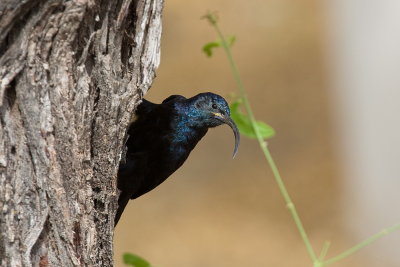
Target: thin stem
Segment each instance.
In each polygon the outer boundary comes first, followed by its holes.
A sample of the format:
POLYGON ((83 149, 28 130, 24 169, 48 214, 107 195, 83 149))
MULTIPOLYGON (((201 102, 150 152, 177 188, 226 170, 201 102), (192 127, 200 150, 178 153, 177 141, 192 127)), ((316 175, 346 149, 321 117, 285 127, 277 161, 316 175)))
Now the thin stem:
POLYGON ((319 261, 323 261, 327 254, 329 248, 331 244, 331 242, 329 241, 325 241, 319 257, 319 261))
POLYGON ((345 258, 363 248, 369 245, 376 240, 393 232, 397 230, 400 230, 400 223, 391 227, 383 229, 383 230, 373 235, 356 245, 336 256, 323 262, 324 266, 332 264, 345 258))
POLYGON ((235 81, 239 89, 240 95, 255 133, 260 146, 269 165, 273 173, 276 182, 294 221, 305 245, 309 255, 315 267, 321 267, 335 263, 345 258, 378 239, 390 233, 400 229, 400 224, 397 224, 391 227, 385 229, 338 255, 330 259, 323 261, 330 246, 330 242, 326 241, 323 247, 319 258, 317 258, 314 250, 307 235, 300 218, 281 177, 278 169, 273 159, 267 146, 267 142, 263 139, 258 128, 256 125, 256 121, 249 102, 243 83, 242 83, 238 69, 231 52, 230 47, 219 27, 215 15, 209 13, 205 16, 216 31, 221 41, 222 46, 225 51, 232 70, 235 81))
POLYGON ((271 155, 266 142, 262 137, 259 131, 258 127, 256 127, 256 121, 254 116, 244 87, 236 64, 231 53, 230 48, 215 19, 212 14, 208 14, 207 17, 212 26, 214 27, 221 41, 221 43, 227 55, 233 74, 235 80, 240 92, 241 97, 255 133, 260 146, 269 165, 273 173, 275 180, 278 185, 280 191, 293 218, 310 257, 313 262, 317 261, 317 258, 306 232, 304 228, 301 220, 298 214, 294 204, 291 199, 277 167, 271 155))

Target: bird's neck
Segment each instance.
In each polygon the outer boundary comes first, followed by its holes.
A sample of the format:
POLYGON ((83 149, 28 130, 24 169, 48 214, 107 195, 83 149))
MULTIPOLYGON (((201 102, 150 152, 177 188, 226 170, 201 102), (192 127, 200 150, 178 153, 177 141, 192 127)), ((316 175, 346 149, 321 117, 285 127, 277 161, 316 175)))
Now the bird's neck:
POLYGON ((180 118, 176 123, 173 139, 173 142, 177 145, 181 145, 195 148, 194 147, 197 143, 207 132, 208 128, 206 127, 199 127, 195 124, 190 121, 190 118, 180 118))

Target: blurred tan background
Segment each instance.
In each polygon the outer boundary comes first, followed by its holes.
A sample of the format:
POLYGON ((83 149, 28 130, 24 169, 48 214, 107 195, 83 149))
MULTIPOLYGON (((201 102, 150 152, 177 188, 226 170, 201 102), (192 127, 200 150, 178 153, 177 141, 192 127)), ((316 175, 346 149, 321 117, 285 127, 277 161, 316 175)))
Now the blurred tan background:
MULTIPOLYGON (((333 241, 327 257, 333 256, 358 242, 362 238, 349 230, 345 199, 346 188, 343 176, 340 143, 337 139, 333 113, 336 106, 330 89, 334 84, 331 77, 329 36, 326 32, 329 27, 324 5, 318 0, 293 1, 285 0, 245 1, 233 0, 195 1, 171 0, 165 2, 161 63, 154 85, 145 98, 158 103, 173 93, 190 97, 200 92, 211 91, 226 97, 236 90, 223 50, 218 50, 213 58, 207 58, 201 51, 202 44, 217 39, 214 31, 201 17, 207 10, 218 11, 221 27, 225 33, 238 36, 233 51, 257 118, 264 120, 275 128, 277 135, 268 143, 317 253, 325 240, 333 241)), ((256 142, 243 137, 237 158, 231 159, 234 139, 229 127, 220 127, 210 131, 193 152, 185 164, 160 187, 129 204, 117 228, 115 236, 115 260, 117 266, 124 266, 121 261, 122 253, 131 252, 142 256, 158 267, 251 266, 312 266, 304 246, 265 161, 256 142)), ((370 258, 371 250, 364 250, 333 266, 374 266, 395 267, 392 263, 370 258)), ((383 227, 396 221, 388 221, 383 227)))

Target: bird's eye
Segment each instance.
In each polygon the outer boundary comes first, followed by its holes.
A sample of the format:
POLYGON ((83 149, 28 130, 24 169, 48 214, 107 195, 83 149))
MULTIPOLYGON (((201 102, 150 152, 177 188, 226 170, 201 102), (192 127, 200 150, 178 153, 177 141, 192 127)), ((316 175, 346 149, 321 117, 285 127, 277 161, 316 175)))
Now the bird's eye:
POLYGON ((217 109, 218 108, 217 104, 213 103, 215 104, 212 104, 212 107, 213 109, 217 109))

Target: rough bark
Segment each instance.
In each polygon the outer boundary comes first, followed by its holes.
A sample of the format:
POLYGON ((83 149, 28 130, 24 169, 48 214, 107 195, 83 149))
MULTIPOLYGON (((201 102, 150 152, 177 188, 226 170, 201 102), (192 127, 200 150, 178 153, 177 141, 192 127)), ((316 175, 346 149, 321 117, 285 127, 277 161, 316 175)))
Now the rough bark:
POLYGON ((1 0, 0 5, 0 236, 0 266, 112 266, 112 241, 114 228, 113 221, 118 193, 116 187, 116 174, 124 144, 124 136, 133 110, 151 85, 159 60, 162 0, 120 0, 116 1, 96 0, 1 0))

